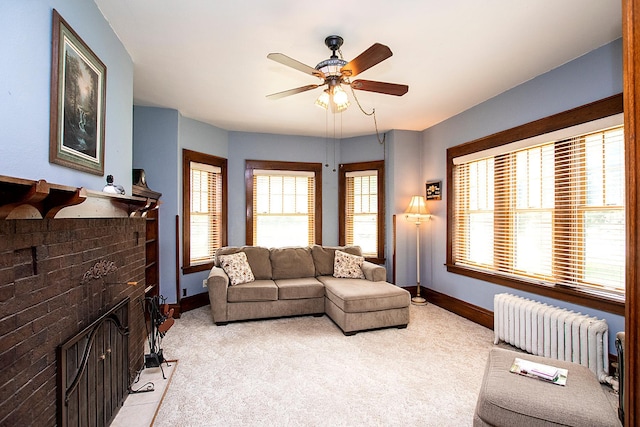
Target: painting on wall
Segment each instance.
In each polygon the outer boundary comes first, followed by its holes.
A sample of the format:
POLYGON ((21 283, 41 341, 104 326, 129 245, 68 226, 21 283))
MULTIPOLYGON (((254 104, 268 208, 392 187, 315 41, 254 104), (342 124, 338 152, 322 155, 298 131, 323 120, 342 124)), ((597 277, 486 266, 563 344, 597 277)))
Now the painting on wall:
POLYGON ((51 114, 49 162, 98 175, 104 175, 104 154, 106 74, 106 67, 54 8, 53 18, 51 85, 51 114))
POLYGON ((431 182, 426 182, 426 199, 429 200, 441 200, 441 181, 429 181, 431 182))

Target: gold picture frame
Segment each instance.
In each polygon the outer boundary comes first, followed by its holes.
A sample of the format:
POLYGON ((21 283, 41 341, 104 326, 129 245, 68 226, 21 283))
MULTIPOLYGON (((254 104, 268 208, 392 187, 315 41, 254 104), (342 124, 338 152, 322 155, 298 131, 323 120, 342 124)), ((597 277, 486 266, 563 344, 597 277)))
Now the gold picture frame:
POLYGON ((97 175, 104 175, 106 72, 106 67, 102 62, 54 8, 53 14, 51 84, 51 113, 49 162, 97 175))

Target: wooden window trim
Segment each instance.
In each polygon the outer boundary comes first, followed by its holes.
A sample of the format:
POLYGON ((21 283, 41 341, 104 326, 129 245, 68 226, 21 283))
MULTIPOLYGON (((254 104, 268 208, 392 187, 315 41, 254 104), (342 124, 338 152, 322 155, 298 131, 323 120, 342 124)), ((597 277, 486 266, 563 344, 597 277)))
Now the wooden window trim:
POLYGON ((378 213, 378 225, 377 229, 378 237, 377 257, 367 257, 366 260, 377 264, 385 264, 385 258, 385 189, 384 160, 376 161, 341 164, 339 168, 339 178, 338 189, 339 193, 338 202, 339 240, 339 245, 344 246, 346 243, 346 173, 351 172, 371 170, 376 170, 378 175, 377 181, 378 187, 378 205, 377 209, 378 213))
POLYGON ((455 201, 453 173, 454 167, 453 160, 458 157, 511 143, 517 141, 555 131, 624 112, 622 93, 607 98, 497 133, 447 149, 447 246, 446 263, 447 271, 454 273, 532 293, 573 303, 619 315, 625 315, 625 302, 589 293, 582 290, 558 286, 550 287, 532 284, 525 281, 462 267, 454 264, 453 243, 455 213, 453 208, 455 201))
POLYGON ((246 228, 245 239, 246 245, 253 245, 254 224, 253 211, 253 186, 254 170, 277 170, 300 171, 314 172, 315 176, 315 210, 314 214, 315 232, 315 244, 322 245, 322 163, 296 162, 275 161, 253 160, 245 160, 245 184, 246 206, 246 228))
POLYGON ((216 166, 220 167, 222 171, 222 224, 221 234, 222 246, 227 246, 227 240, 227 159, 207 154, 185 149, 183 149, 182 177, 183 189, 183 225, 182 229, 183 249, 183 253, 182 268, 183 274, 188 274, 201 271, 210 270, 213 266, 213 261, 206 263, 191 265, 190 258, 190 219, 191 192, 190 163, 194 162, 216 166))

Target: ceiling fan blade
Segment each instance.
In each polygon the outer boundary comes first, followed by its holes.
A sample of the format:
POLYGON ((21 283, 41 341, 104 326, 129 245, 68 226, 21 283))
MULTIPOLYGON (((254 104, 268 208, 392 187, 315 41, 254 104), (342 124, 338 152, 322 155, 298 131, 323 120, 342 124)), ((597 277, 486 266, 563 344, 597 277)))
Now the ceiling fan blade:
POLYGON ((392 53, 389 47, 379 43, 375 43, 361 54, 342 67, 341 72, 345 77, 349 77, 354 76, 366 70, 392 56, 392 53))
POLYGON ((282 64, 303 72, 320 78, 324 80, 325 76, 322 72, 312 67, 302 63, 281 53, 271 53, 267 55, 267 58, 273 60, 282 64))
POLYGON ((268 95, 267 96, 268 99, 279 99, 288 96, 303 92, 317 88, 320 85, 315 84, 313 85, 308 85, 301 87, 288 90, 268 95))
POLYGON ((390 83, 366 80, 359 80, 352 81, 351 86, 354 89, 367 91, 374 92, 391 95, 400 96, 405 95, 408 91, 408 85, 390 83))

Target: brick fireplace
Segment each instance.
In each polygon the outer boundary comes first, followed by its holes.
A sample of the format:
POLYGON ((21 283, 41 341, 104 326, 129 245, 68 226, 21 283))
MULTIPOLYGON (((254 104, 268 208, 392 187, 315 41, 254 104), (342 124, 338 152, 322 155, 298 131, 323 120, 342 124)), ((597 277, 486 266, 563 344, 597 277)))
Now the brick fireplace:
POLYGON ((124 299, 129 297, 129 384, 137 371, 143 367, 146 334, 143 307, 145 279, 145 219, 127 216, 115 218, 13 219, 0 220, 0 368, 1 375, 0 402, 0 425, 55 425, 57 413, 56 348, 124 299), (97 263, 112 263, 115 269, 101 277, 91 279, 91 272, 97 263))

